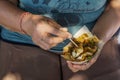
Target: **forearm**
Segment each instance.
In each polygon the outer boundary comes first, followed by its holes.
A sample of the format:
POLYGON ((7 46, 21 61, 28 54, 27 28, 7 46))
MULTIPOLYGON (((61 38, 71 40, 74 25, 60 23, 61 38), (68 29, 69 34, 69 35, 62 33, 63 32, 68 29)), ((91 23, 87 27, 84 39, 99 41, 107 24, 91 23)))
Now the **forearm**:
POLYGON ((20 9, 16 6, 17 4, 15 6, 15 2, 14 4, 8 0, 1 0, 0 3, 0 24, 7 28, 8 29, 12 30, 13 31, 20 32, 19 21, 19 19, 21 15, 24 11, 20 9))
POLYGON ((92 32, 99 37, 99 39, 105 42, 106 43, 115 33, 120 27, 120 15, 118 11, 119 10, 117 10, 113 8, 112 8, 107 11, 103 13, 103 14, 98 20, 94 27, 92 32))

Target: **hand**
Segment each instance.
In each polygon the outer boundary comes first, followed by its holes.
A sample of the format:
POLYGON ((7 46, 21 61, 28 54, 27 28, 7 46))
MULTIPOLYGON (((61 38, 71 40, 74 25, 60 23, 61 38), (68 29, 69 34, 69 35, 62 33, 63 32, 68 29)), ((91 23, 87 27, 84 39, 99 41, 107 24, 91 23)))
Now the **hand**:
POLYGON ((76 64, 71 62, 73 61, 67 61, 67 62, 69 69, 70 69, 74 72, 76 72, 80 70, 87 70, 89 68, 95 63, 99 56, 104 44, 101 40, 98 45, 100 46, 98 46, 99 48, 97 52, 96 52, 94 57, 88 62, 81 64, 76 64))
POLYGON ((31 15, 25 18, 24 18, 22 26, 24 27, 22 27, 27 34, 31 36, 34 43, 44 49, 47 50, 55 46, 59 43, 66 39, 71 37, 71 34, 67 32, 67 29, 65 28, 63 28, 53 20, 47 17, 46 17, 39 15, 32 15, 31 13, 31 15))

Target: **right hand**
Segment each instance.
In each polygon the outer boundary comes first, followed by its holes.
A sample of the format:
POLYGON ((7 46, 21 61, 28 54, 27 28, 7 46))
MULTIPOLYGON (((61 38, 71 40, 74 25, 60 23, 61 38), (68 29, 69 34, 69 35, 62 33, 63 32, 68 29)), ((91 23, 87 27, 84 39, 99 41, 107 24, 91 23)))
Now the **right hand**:
POLYGON ((71 35, 69 32, 68 33, 66 28, 63 28, 53 20, 47 17, 46 17, 39 15, 35 15, 31 14, 27 16, 26 16, 23 21, 22 26, 23 30, 29 35, 31 36, 34 43, 40 47, 46 50, 48 50, 53 47, 57 45, 59 43, 64 41, 62 40, 64 40, 71 37, 71 35))
MULTIPOLYGON (((73 71, 73 72, 82 71, 89 69, 97 60, 101 53, 101 51, 105 43, 102 41, 101 40, 98 44, 98 49, 93 58, 89 61, 85 63, 81 64, 75 64, 75 63, 71 61, 67 61, 67 62, 69 69, 73 71)), ((79 62, 78 61, 78 63, 79 63, 79 62)))

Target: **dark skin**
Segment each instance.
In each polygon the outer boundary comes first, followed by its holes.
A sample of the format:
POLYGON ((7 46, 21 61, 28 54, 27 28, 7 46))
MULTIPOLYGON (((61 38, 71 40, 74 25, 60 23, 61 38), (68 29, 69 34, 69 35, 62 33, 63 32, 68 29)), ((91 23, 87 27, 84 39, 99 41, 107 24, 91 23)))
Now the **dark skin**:
MULTIPOLYGON (((53 20, 49 18, 45 17, 41 15, 38 15, 30 14, 26 16, 25 16, 23 20, 22 21, 22 28, 27 34, 27 35, 31 36, 34 43, 44 49, 47 50, 55 46, 59 43, 66 39, 71 37, 71 35, 68 31, 67 33, 67 29, 63 28, 53 20), (52 36, 49 34, 53 34, 57 36, 52 36)), ((21 31, 19 22, 20 20, 21 14, 22 14, 26 11, 24 11, 20 9, 16 6, 18 2, 16 1, 18 0, 1 0, 0 3, 0 17, 3 19, 0 19, 0 24, 4 26, 5 26, 5 28, 9 29, 16 32, 22 33, 25 34, 21 31)))
MULTIPOLYGON (((120 27, 120 10, 119 12, 120 8, 120 0, 110 0, 110 2, 103 14, 101 16, 96 23, 92 31, 95 35, 97 35, 102 42, 99 46, 101 49, 107 41, 112 38, 112 37, 115 33, 120 27)), ((95 63, 100 54, 100 52, 97 52, 97 55, 93 58, 87 63, 81 65, 73 64, 71 61, 67 61, 68 65, 69 68, 74 72, 76 72, 80 70, 85 70, 89 68, 89 67, 95 63)))
MULTIPOLYGON (((41 15, 36 15, 31 13, 31 14, 28 15, 24 17, 22 25, 23 30, 27 33, 27 35, 31 36, 34 43, 44 49, 47 50, 55 46, 59 43, 66 39, 71 37, 71 35, 67 30, 66 28, 60 28, 62 27, 53 20, 49 18, 45 17, 41 15), (55 34, 57 37, 49 35, 51 34, 55 34)), ((120 7, 119 0, 110 0, 110 2, 107 8, 98 20, 95 25, 92 31, 103 43, 102 45, 101 43, 101 47, 112 37, 119 28, 120 24, 120 13, 119 11, 120 7)), ((0 18, 1 16, 0 23, 2 25, 6 27, 4 28, 10 29, 10 30, 24 34, 21 30, 18 23, 19 23, 19 21, 21 14, 26 12, 20 9, 16 6, 18 4, 18 0, 1 0, 0 3, 0 18)), ((85 70, 89 68, 89 67, 95 63, 99 55, 98 55, 89 62, 89 63, 81 65, 71 64, 73 63, 69 61, 67 62, 70 69, 74 72, 76 72, 80 70, 85 70)))

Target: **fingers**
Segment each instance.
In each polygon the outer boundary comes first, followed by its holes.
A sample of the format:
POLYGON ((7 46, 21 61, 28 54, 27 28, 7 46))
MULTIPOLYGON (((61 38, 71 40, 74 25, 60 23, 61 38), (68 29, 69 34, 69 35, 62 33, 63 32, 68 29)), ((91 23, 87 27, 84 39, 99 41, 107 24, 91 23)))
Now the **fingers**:
POLYGON ((92 66, 96 61, 96 59, 92 59, 92 60, 86 63, 82 64, 74 64, 70 61, 67 61, 68 67, 74 72, 76 72, 80 70, 81 71, 82 69, 82 71, 86 70, 92 66))
POLYGON ((57 22, 50 18, 47 17, 43 17, 46 19, 48 25, 49 24, 51 26, 57 28, 55 29, 60 29, 62 26, 57 23, 57 22))
POLYGON ((49 18, 43 17, 41 17, 40 20, 36 21, 39 23, 36 23, 36 26, 33 31, 32 35, 32 39, 35 44, 46 50, 47 50, 55 46, 59 43, 63 42, 65 39, 70 38, 73 36, 68 32, 67 28, 60 28, 62 27, 53 20, 49 18))
POLYGON ((78 68, 74 68, 72 62, 71 61, 67 61, 68 67, 74 72, 76 72, 80 70, 78 68))
POLYGON ((51 34, 55 36, 63 38, 63 40, 68 39, 66 38, 71 38, 73 36, 68 32, 67 28, 63 28, 55 22, 51 22, 48 24, 43 23, 41 24, 42 23, 38 24, 37 28, 38 26, 37 30, 38 32, 41 31, 42 33, 46 33, 51 34), (51 24, 50 25, 50 23, 51 23, 51 24), (42 29, 41 30, 41 28, 42 28, 42 29))
POLYGON ((60 28, 61 31, 66 31, 67 33, 68 29, 66 28, 60 28))
POLYGON ((43 49, 45 50, 49 50, 50 48, 50 46, 45 42, 41 39, 39 39, 33 38, 33 42, 43 49))
POLYGON ((32 38, 33 42, 42 48, 42 49, 47 50, 48 50, 53 47, 57 45, 58 43, 63 42, 63 38, 59 37, 55 37, 47 35, 46 34, 42 35, 38 33, 34 33, 36 34, 33 34, 32 38))
POLYGON ((53 27, 51 31, 50 32, 51 34, 55 34, 55 35, 64 39, 71 38, 72 36, 69 32, 68 33, 66 28, 63 28, 57 29, 53 27))
POLYGON ((50 33, 58 36, 59 37, 61 37, 65 39, 70 38, 73 36, 68 32, 67 28, 61 28, 63 27, 58 24, 53 20, 49 18, 44 17, 46 18, 46 21, 51 28, 51 29, 50 33))
POLYGON ((88 63, 80 65, 78 65, 74 64, 73 67, 79 69, 79 70, 83 70, 83 71, 88 69, 90 66, 90 64, 88 63))
POLYGON ((43 37, 43 40, 47 43, 51 45, 53 44, 57 44, 61 42, 63 42, 63 38, 59 37, 50 36, 47 36, 43 37))

